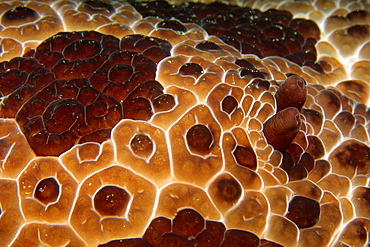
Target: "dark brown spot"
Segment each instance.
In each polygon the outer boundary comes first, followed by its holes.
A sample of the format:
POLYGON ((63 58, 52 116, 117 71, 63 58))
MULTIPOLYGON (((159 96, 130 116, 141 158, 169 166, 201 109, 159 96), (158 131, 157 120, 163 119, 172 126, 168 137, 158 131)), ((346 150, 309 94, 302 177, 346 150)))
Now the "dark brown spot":
POLYGON ((321 90, 317 96, 316 94, 315 100, 317 103, 321 105, 324 111, 326 119, 332 119, 339 111, 341 107, 341 103, 339 98, 336 94, 329 90, 324 89, 326 90, 321 90))
POLYGON ((169 94, 162 94, 154 99, 152 103, 154 108, 155 112, 168 111, 175 107, 176 103, 176 102, 173 96, 169 94))
POLYGON ((105 2, 101 0, 87 0, 82 3, 82 5, 92 11, 97 12, 101 12, 109 14, 113 14, 115 11, 114 7, 112 5, 105 2))
POLYGON ((261 245, 258 247, 285 247, 281 245, 276 243, 269 240, 263 239, 261 239, 261 245))
POLYGON ((346 140, 341 143, 338 147, 333 150, 329 156, 329 160, 332 165, 333 172, 337 174, 348 176, 351 178, 356 174, 369 175, 370 173, 370 147, 362 142, 355 140, 346 140))
POLYGON ((250 169, 255 170, 257 169, 257 160, 256 155, 252 147, 249 147, 237 146, 233 154, 238 164, 242 166, 246 167, 250 169))
POLYGON ((216 190, 216 194, 217 200, 224 202, 230 203, 230 205, 235 205, 241 196, 242 192, 242 188, 236 179, 235 180, 232 176, 228 175, 229 176, 224 176, 216 180, 214 185, 216 190))
POLYGON ((299 145, 295 143, 291 143, 293 144, 290 144, 288 148, 285 150, 291 155, 292 159, 293 157, 294 163, 298 163, 299 159, 300 161, 301 155, 302 155, 304 151, 302 147, 299 145))
POLYGON ((254 65, 246 60, 244 59, 239 59, 235 61, 235 65, 236 64, 241 67, 248 68, 254 68, 254 65))
POLYGON ((114 186, 104 186, 95 194, 94 199, 94 208, 103 216, 122 216, 126 210, 130 200, 130 196, 124 189, 114 186))
POLYGON ((368 29, 366 25, 356 25, 352 26, 347 29, 347 33, 351 35, 354 38, 359 39, 363 39, 368 37, 369 33, 368 29))
POLYGON ((96 142, 101 144, 102 143, 110 139, 111 137, 111 130, 109 129, 102 129, 93 132, 89 134, 85 135, 81 138, 80 138, 78 143, 80 144, 88 142, 96 142))
POLYGON ((322 73, 320 74, 324 73, 324 70, 319 62, 311 61, 305 61, 303 64, 303 66, 307 66, 311 68, 317 72, 322 73))
POLYGON ((71 129, 74 124, 78 123, 77 119, 82 116, 83 111, 83 106, 75 100, 64 99, 66 100, 53 101, 45 111, 43 115, 44 122, 46 130, 50 133, 61 133, 71 129))
POLYGON ((124 118, 128 119, 139 120, 143 120, 147 121, 151 118, 153 114, 150 101, 144 98, 136 98, 134 99, 128 99, 124 101, 123 106, 124 118))
POLYGON ((150 138, 147 135, 143 134, 136 134, 132 139, 130 143, 131 150, 137 155, 145 158, 149 156, 153 151, 153 143, 150 138))
POLYGON ((206 224, 206 228, 202 232, 197 235, 195 240, 199 243, 200 246, 207 247, 219 246, 224 238, 225 227, 222 222, 208 221, 207 219, 206 224))
POLYGON ((236 99, 232 96, 228 95, 230 96, 227 96, 223 99, 221 104, 222 108, 222 110, 228 113, 229 114, 231 114, 235 109, 238 105, 238 103, 236 99))
POLYGON ((308 153, 304 153, 301 157, 300 161, 298 163, 304 166, 309 173, 313 168, 315 164, 315 159, 308 153))
POLYGON ((130 239, 125 239, 117 240, 113 240, 107 243, 98 245, 98 247, 153 247, 143 239, 139 238, 132 238, 130 239))
POLYGON ((211 41, 204 41, 200 43, 195 46, 195 48, 199 49, 200 50, 208 51, 217 50, 222 50, 218 45, 211 41))
POLYGON ((257 77, 260 78, 264 79, 265 78, 264 74, 257 69, 248 67, 249 68, 243 68, 241 71, 240 76, 242 77, 247 76, 251 76, 253 78, 257 77))
POLYGON ((222 37, 221 36, 222 41, 229 45, 233 47, 237 50, 240 51, 241 49, 241 45, 240 41, 234 38, 228 36, 224 37, 226 36, 222 37))
POLYGON ((166 233, 171 232, 171 220, 167 218, 163 217, 159 217, 154 219, 153 219, 150 224, 147 228, 145 234, 143 235, 143 239, 153 246, 159 246, 162 236, 166 233))
POLYGON ((351 200, 354 205, 357 217, 361 217, 368 218, 370 217, 370 188, 368 187, 360 186, 355 188, 352 192, 351 200))
POLYGON ((314 130, 315 135, 316 134, 319 134, 323 126, 324 121, 324 117, 322 113, 318 111, 309 109, 302 109, 302 113, 305 117, 308 123, 310 123, 314 130))
POLYGON ((166 20, 162 21, 157 24, 157 28, 163 28, 172 29, 172 30, 184 33, 188 31, 187 30, 185 26, 183 25, 178 21, 174 19, 169 19, 171 20, 166 20))
POLYGON ((294 181, 301 180, 307 177, 308 175, 308 173, 305 167, 304 166, 300 164, 296 164, 293 168, 287 171, 287 173, 289 177, 289 181, 294 181))
POLYGON ((350 20, 354 23, 364 22, 370 15, 370 13, 366 10, 356 10, 352 11, 346 15, 346 18, 350 20))
POLYGON ((10 10, 9 10, 2 15, 1 21, 2 25, 7 26, 17 26, 25 23, 32 22, 40 18, 40 15, 35 11, 27 7, 23 6, 17 6, 19 7, 15 7, 10 10))
POLYGON ((325 154, 326 153, 325 148, 320 138, 316 136, 312 135, 308 135, 307 137, 308 143, 308 147, 306 150, 306 152, 310 154, 314 159, 318 159, 322 158, 325 154))
POLYGON ((108 73, 108 78, 110 81, 121 82, 123 83, 124 82, 129 79, 134 72, 132 66, 123 64, 118 64, 120 65, 116 65, 111 68, 110 69, 108 73))
POLYGON ((300 196, 297 196, 293 197, 289 204, 288 213, 284 216, 286 217, 295 223, 300 229, 305 228, 311 227, 315 225, 319 219, 320 213, 320 206, 318 202, 312 199, 306 197, 300 196))
POLYGON ((283 170, 287 171, 293 168, 295 164, 295 163, 292 157, 288 152, 284 151, 280 152, 282 153, 282 160, 280 166, 283 170))
POLYGON ((290 22, 289 26, 295 31, 301 34, 306 39, 311 37, 315 39, 315 40, 319 40, 321 32, 319 27, 318 26, 314 21, 305 19, 294 19, 290 22))
POLYGON ((241 230, 232 229, 225 231, 225 235, 223 243, 222 242, 221 247, 243 246, 254 247, 258 247, 260 244, 260 239, 254 234, 250 232, 241 230))
POLYGON ((92 40, 78 40, 74 42, 73 42, 64 48, 63 53, 64 56, 71 61, 80 60, 82 60, 93 57, 101 52, 101 45, 98 41, 92 40))
POLYGON ((37 185, 34 192, 34 197, 41 202, 46 205, 50 203, 52 203, 56 201, 59 195, 59 185, 57 181, 53 178, 52 177, 50 178, 46 178, 41 180, 37 185))
POLYGON ((189 147, 191 151, 198 154, 205 155, 209 153, 213 142, 213 137, 211 132, 207 126, 200 124, 196 125, 195 125, 189 129, 186 135, 186 139, 189 147))
POLYGON ((198 77, 203 73, 203 69, 199 64, 193 63, 186 63, 182 65, 179 70, 179 73, 183 75, 189 75, 193 76, 197 78, 198 77))
POLYGON ((175 217, 173 221, 173 232, 187 238, 195 238, 196 235, 202 231, 205 226, 205 223, 204 219, 199 213, 192 209, 184 209, 180 211, 179 211, 175 217))
POLYGON ((160 244, 157 246, 184 246, 195 247, 198 245, 196 241, 193 237, 187 238, 181 235, 171 232, 167 233, 166 233, 162 236, 160 244))

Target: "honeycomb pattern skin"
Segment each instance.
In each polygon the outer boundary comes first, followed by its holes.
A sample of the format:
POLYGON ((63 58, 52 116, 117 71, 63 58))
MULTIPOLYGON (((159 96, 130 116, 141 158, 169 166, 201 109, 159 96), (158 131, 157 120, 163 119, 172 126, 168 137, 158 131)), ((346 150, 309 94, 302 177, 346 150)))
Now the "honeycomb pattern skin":
POLYGON ((3 1, 0 5, 0 163, 0 246, 265 246, 367 246, 370 241, 370 110, 369 35, 370 5, 363 1, 312 0, 307 2, 287 1, 232 1, 228 4, 209 0, 202 4, 182 1, 35 0, 31 1, 3 1))

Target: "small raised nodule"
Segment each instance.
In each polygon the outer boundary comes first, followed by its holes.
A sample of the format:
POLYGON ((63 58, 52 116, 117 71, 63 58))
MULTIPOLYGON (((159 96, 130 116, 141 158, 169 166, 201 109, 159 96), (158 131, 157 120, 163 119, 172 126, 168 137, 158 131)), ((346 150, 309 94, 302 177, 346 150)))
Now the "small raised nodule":
POLYGON ((249 147, 247 147, 237 146, 233 154, 238 164, 242 166, 246 167, 252 170, 256 170, 257 168, 257 158, 253 148, 249 147))
POLYGON ((198 154, 205 155, 209 153, 213 142, 213 137, 211 132, 207 126, 200 124, 196 125, 195 125, 189 129, 186 135, 186 139, 189 147, 191 151, 198 154))
POLYGON ((52 177, 50 178, 46 178, 40 181, 36 187, 36 188, 34 192, 34 197, 41 202, 46 205, 50 203, 52 203, 56 201, 59 195, 59 185, 57 181, 53 178, 52 177))
POLYGON ((235 109, 238 105, 238 103, 236 99, 232 96, 229 95, 223 99, 221 104, 222 108, 222 110, 229 114, 231 114, 235 109))
POLYGON ((318 221, 320 216, 320 206, 318 202, 312 199, 306 197, 300 196, 295 196, 290 202, 288 212, 285 216, 289 219, 293 221, 300 229, 314 226, 318 221))
POLYGON ((152 153, 153 149, 153 143, 151 139, 146 135, 142 134, 138 134, 134 136, 130 143, 130 146, 133 152, 137 155, 143 157, 147 157, 152 153))
POLYGON ((197 77, 201 75, 203 73, 203 69, 199 64, 195 63, 186 63, 182 65, 179 70, 179 73, 183 75, 189 75, 197 77))
POLYGON ((34 10, 24 6, 18 6, 4 13, 1 19, 1 24, 5 26, 15 26, 20 25, 26 22, 32 22, 40 18, 40 15, 35 11, 34 10))
POLYGON ((123 189, 116 186, 104 186, 95 194, 94 199, 94 207, 101 215, 106 216, 122 216, 126 210, 127 207, 130 200, 130 195, 123 189))

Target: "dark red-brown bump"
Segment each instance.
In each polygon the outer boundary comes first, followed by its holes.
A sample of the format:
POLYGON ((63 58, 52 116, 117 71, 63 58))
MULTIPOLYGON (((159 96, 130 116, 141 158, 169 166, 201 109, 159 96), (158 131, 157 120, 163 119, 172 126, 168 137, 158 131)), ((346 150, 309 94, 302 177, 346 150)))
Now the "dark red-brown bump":
POLYGON ((358 174, 369 175, 370 173, 370 146, 357 140, 353 139, 344 141, 337 147, 332 151, 329 157, 329 161, 333 159, 337 160, 336 165, 340 167, 333 167, 333 170, 341 170, 341 167, 345 169, 351 168, 353 170, 358 174))
POLYGON ((289 177, 289 181, 294 181, 301 180, 307 177, 308 175, 307 169, 302 165, 300 164, 296 164, 293 168, 287 171, 288 177, 289 177))
POLYGON ((195 48, 199 49, 200 50, 207 51, 218 50, 222 50, 218 45, 211 41, 204 41, 200 43, 195 46, 195 48))
POLYGON ((148 136, 144 134, 136 134, 132 139, 130 143, 131 150, 137 155, 143 157, 147 157, 152 153, 154 146, 153 148, 153 143, 149 136, 148 136))
POLYGON ((108 73, 108 78, 110 81, 121 82, 123 83, 124 82, 129 79, 134 72, 132 66, 123 64, 118 64, 120 65, 116 65, 111 68, 110 69, 108 73))
POLYGON ((95 194, 94 199, 94 207, 101 215, 106 216, 121 216, 125 212, 128 205, 130 199, 130 195, 123 189, 119 187, 113 186, 104 186, 95 194))
POLYGON ((64 56, 71 61, 80 60, 82 60, 93 57, 98 54, 99 54, 102 48, 100 43, 98 41, 92 40, 78 40, 74 42, 73 42, 64 48, 63 53, 64 56))
POLYGON ((242 192, 242 188, 238 182, 232 177, 224 177, 216 182, 216 186, 217 190, 216 195, 219 201, 225 201, 231 204, 235 205, 241 196, 242 192))
POLYGON ((320 36, 321 32, 320 29, 316 23, 314 21, 305 19, 294 19, 290 22, 289 26, 295 31, 303 35, 304 39, 305 37, 306 39, 311 37, 315 39, 315 40, 319 40, 321 35, 320 36))
POLYGON ((360 39, 364 39, 364 38, 368 37, 369 33, 368 29, 366 25, 355 25, 353 26, 352 26, 347 29, 347 33, 349 34, 354 38, 360 39))
POLYGON ((201 232, 205 226, 205 223, 204 219, 199 213, 192 209, 184 209, 180 211, 179 211, 175 217, 173 221, 173 232, 177 234, 181 235, 187 238, 195 238, 197 234, 201 232))
POLYGON ((58 134, 68 130, 72 128, 78 121, 80 116, 84 112, 83 107, 78 101, 69 99, 61 100, 55 101, 49 105, 47 109, 44 112, 43 117, 46 130, 50 133, 54 133, 58 134))
POLYGON ((285 150, 291 144, 299 130, 301 125, 301 119, 299 111, 295 107, 290 107, 276 113, 276 114, 265 122, 263 126, 263 132, 265 136, 268 143, 272 145, 275 149, 280 150, 285 150))
POLYGON ((316 201, 312 199, 306 197, 300 196, 297 196, 293 197, 289 204, 288 213, 284 216, 286 217, 295 223, 300 229, 305 228, 311 227, 315 225, 319 219, 320 213, 320 204, 316 201))
POLYGON ((171 232, 169 233, 167 233, 163 234, 161 241, 158 246, 160 247, 163 246, 181 246, 192 247, 196 247, 198 244, 194 238, 187 238, 181 235, 171 232))
POLYGON ((242 77, 247 76, 251 76, 253 78, 257 77, 260 78, 264 79, 265 78, 264 74, 257 69, 249 67, 245 68, 244 67, 241 71, 240 76, 242 77))
POLYGON ((143 239, 153 246, 159 246, 163 234, 170 232, 171 232, 172 223, 170 219, 163 217, 159 217, 154 219, 153 219, 148 227, 147 227, 146 231, 143 236, 143 239))
POLYGON ((200 233, 196 236, 195 240, 199 243, 200 246, 206 247, 210 247, 219 246, 223 240, 224 238, 224 233, 226 229, 223 223, 219 222, 211 221, 206 220, 206 228, 200 233))
POLYGON ((221 107, 222 110, 229 114, 231 114, 235 109, 238 105, 238 103, 236 99, 232 96, 228 95, 222 100, 221 107))
POLYGON ((309 109, 302 109, 302 113, 305 117, 307 121, 307 122, 311 124, 315 132, 315 134, 318 134, 321 129, 321 128, 323 125, 325 117, 324 116, 321 112, 315 110, 309 109))
POLYGON ((285 247, 281 245, 274 242, 267 240, 263 239, 262 238, 261 243, 259 247, 285 247))
POLYGON ((168 50, 161 47, 155 46, 148 48, 143 51, 142 54, 150 59, 156 63, 158 63, 163 59, 171 55, 171 52, 168 50))
POLYGON ((250 232, 241 230, 234 229, 230 229, 225 232, 225 237, 223 242, 220 247, 234 247, 239 246, 258 247, 260 244, 260 239, 254 234, 250 232))
POLYGON ((346 18, 354 22, 362 22, 367 19, 370 15, 369 11, 365 10, 356 10, 352 11, 346 15, 346 18))
POLYGON ((257 169, 257 160, 256 155, 253 149, 254 148, 249 147, 237 146, 233 154, 238 164, 242 166, 246 167, 250 169, 255 170, 257 169))
POLYGON ((314 159, 318 159, 321 158, 325 155, 326 151, 324 146, 323 143, 319 137, 312 135, 308 135, 307 137, 308 143, 308 147, 306 150, 306 152, 310 154, 314 159))
POLYGON ((23 6, 17 6, 19 7, 15 7, 10 10, 9 10, 2 15, 1 22, 4 26, 17 26, 28 22, 32 22, 40 18, 40 15, 35 11, 27 7, 23 6))
POLYGON ((88 142, 96 142, 101 144, 102 143, 110 139, 111 135, 111 129, 100 129, 89 134, 85 135, 79 139, 78 143, 80 144, 88 142))
POLYGON ((150 119, 151 118, 153 114, 150 101, 144 98, 137 98, 135 99, 128 99, 123 102, 123 107, 124 117, 125 119, 142 120, 146 121, 150 119))
POLYGON ((143 239, 141 238, 131 238, 129 239, 113 240, 107 243, 98 245, 98 247, 153 247, 143 239))
POLYGON ((0 90, 1 96, 5 96, 11 93, 23 85, 26 81, 28 76, 26 72, 21 71, 17 69, 8 69, 0 73, 0 90))
POLYGON ((172 95, 168 94, 164 94, 157 96, 152 102, 155 112, 168 111, 172 109, 176 104, 175 98, 172 95))
POLYGON ((178 21, 174 19, 169 19, 171 20, 166 20, 162 21, 157 24, 157 28, 161 28, 172 29, 172 30, 184 33, 188 31, 187 30, 185 26, 183 25, 178 21))
POLYGON ((286 151, 290 154, 293 159, 295 163, 299 163, 297 162, 299 161, 301 157, 304 152, 303 148, 297 144, 295 143, 291 143, 293 144, 290 144, 288 148, 284 151, 286 151))
POLYGON ((304 166, 307 170, 309 173, 312 170, 315 164, 315 159, 308 153, 304 153, 301 157, 300 161, 298 163, 304 166))
POLYGON ((223 37, 221 37, 222 41, 229 45, 233 47, 237 50, 240 51, 241 49, 241 45, 240 41, 236 39, 229 36, 223 37))
POLYGON ((82 3, 82 5, 86 7, 92 11, 97 12, 101 12, 111 14, 115 12, 115 10, 113 6, 112 5, 105 2, 101 0, 87 0, 82 3))
POLYGON ((295 163, 292 157, 288 152, 284 151, 280 152, 282 153, 282 160, 280 166, 283 170, 287 171, 293 168, 295 164, 295 163))
POLYGON ((295 75, 292 75, 285 80, 279 88, 275 95, 275 97, 277 101, 277 110, 280 111, 286 108, 290 107, 294 107, 298 109, 300 111, 304 104, 306 100, 307 96, 307 88, 305 84, 306 84, 303 78, 300 77, 295 75))
POLYGON ((239 59, 235 61, 235 65, 236 64, 241 67, 248 68, 254 68, 254 65, 246 60, 244 59, 239 59))
POLYGON ((186 137, 187 143, 191 151, 196 153, 199 154, 205 155, 209 153, 213 142, 213 137, 211 131, 205 125, 200 124, 196 125, 195 125, 189 129, 186 135, 186 137))
POLYGON ((203 73, 203 69, 199 64, 193 63, 186 63, 182 65, 179 70, 179 73, 183 75, 189 75, 197 77, 201 75, 203 73))
POLYGON ((34 197, 41 202, 46 205, 50 203, 52 203, 56 201, 59 195, 59 185, 57 181, 53 178, 52 177, 50 178, 46 178, 42 180, 38 183, 34 192, 34 197))

